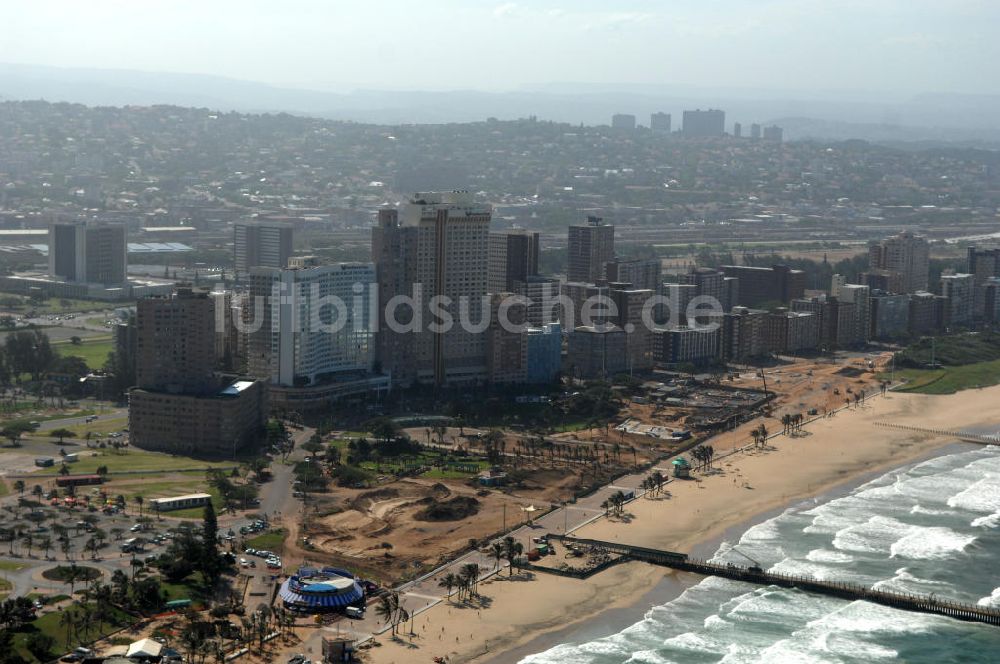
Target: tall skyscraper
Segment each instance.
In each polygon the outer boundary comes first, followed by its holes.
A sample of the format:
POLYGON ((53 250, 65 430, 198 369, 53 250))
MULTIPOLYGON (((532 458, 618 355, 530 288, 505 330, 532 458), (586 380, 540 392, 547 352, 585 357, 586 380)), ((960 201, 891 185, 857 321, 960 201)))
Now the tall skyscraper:
POLYGON ((669 134, 671 131, 671 114, 660 112, 651 113, 650 122, 650 128, 653 133, 669 134))
POLYGON ((635 130, 636 126, 636 116, 629 114, 616 114, 612 116, 612 123, 611 125, 613 129, 626 130, 635 130))
POLYGON ((539 241, 539 233, 526 231, 490 232, 489 239, 489 276, 488 287, 490 293, 515 292, 515 283, 526 281, 529 277, 538 275, 539 241))
POLYGON ((213 373, 216 362, 215 325, 215 302, 206 291, 182 287, 169 297, 142 298, 137 302, 136 325, 136 384, 142 388, 175 393, 203 393, 212 390, 217 385, 213 373))
POLYGON ((763 140, 781 143, 783 139, 783 129, 776 125, 772 125, 763 129, 763 140))
POLYGON ((571 225, 568 230, 568 261, 567 280, 573 282, 596 283, 605 279, 605 265, 614 259, 614 226, 605 224, 601 218, 591 216, 586 225, 571 225))
POLYGON ((715 109, 703 110, 698 109, 693 111, 683 111, 682 133, 689 137, 719 137, 724 135, 725 117, 725 111, 715 109))
POLYGON ((365 376, 373 369, 373 324, 371 312, 371 294, 375 284, 375 269, 372 263, 348 263, 321 265, 312 257, 292 258, 290 266, 284 269, 257 267, 250 269, 250 301, 263 304, 261 313, 254 312, 254 319, 260 322, 260 327, 251 333, 249 340, 248 362, 250 374, 272 384, 290 387, 304 387, 331 381, 348 375, 365 376))
POLYGON ((83 221, 53 222, 49 227, 49 273, 51 277, 74 282, 100 284, 107 286, 116 286, 126 283, 127 261, 126 227, 119 222, 83 221))
POLYGON ((662 267, 660 259, 631 259, 629 260, 614 260, 605 264, 605 277, 608 282, 629 283, 633 289, 647 289, 657 292, 662 284, 662 267))
POLYGON ((279 222, 253 221, 239 221, 234 224, 234 267, 237 277, 245 277, 253 267, 260 267, 285 268, 292 252, 293 234, 292 226, 279 222))
POLYGON ((736 138, 742 138, 742 127, 741 123, 736 122, 738 123, 734 123, 733 132, 733 136, 736 138))
POLYGON ((973 275, 977 285, 982 285, 988 280, 993 277, 1000 277, 1000 249, 996 248, 986 249, 980 249, 976 247, 968 247, 968 259, 967 272, 973 275))
POLYGON ((404 386, 419 383, 450 384, 486 381, 485 334, 465 329, 459 324, 460 302, 464 299, 470 321, 477 323, 490 315, 483 305, 488 289, 490 207, 476 202, 469 192, 417 193, 399 210, 380 210, 377 226, 373 229, 372 252, 378 275, 380 312, 378 353, 383 370, 391 372, 393 382, 404 386), (391 299, 396 296, 413 297, 415 288, 421 292, 417 312, 407 306, 395 307, 394 319, 401 324, 418 328, 411 332, 394 331, 387 324, 387 307, 392 315, 391 299), (427 327, 439 320, 438 309, 456 321, 448 332, 435 332, 427 327), (434 297, 449 299, 439 307, 428 307, 434 297))
POLYGON ((752 123, 750 128, 751 132, 750 137, 753 140, 760 140, 762 133, 760 124, 752 123))
POLYGON ((927 289, 929 273, 929 245, 925 238, 907 231, 884 240, 869 248, 869 263, 872 271, 886 271, 891 282, 898 283, 898 292, 911 293, 927 289))
POLYGON ((745 266, 723 266, 724 276, 738 278, 737 301, 728 304, 750 307, 771 303, 787 303, 794 299, 803 297, 805 290, 805 273, 800 270, 792 269, 785 265, 776 265, 769 268, 745 266))

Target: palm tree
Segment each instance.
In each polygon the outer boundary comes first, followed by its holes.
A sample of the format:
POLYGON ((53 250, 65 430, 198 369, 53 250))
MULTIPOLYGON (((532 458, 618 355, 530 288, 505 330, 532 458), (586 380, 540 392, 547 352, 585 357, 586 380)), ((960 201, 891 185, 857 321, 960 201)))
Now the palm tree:
POLYGON ((23 495, 24 491, 25 491, 26 485, 24 481, 19 479, 15 481, 13 487, 17 490, 20 495, 23 495))
POLYGON ((438 586, 446 589, 446 597, 451 598, 452 590, 457 584, 457 579, 456 575, 452 573, 448 573, 439 581, 438 586))
POLYGON ((461 574, 466 581, 470 596, 476 594, 479 577, 480 569, 479 565, 475 563, 464 564, 461 570, 461 574))
POLYGON ((510 536, 506 536, 503 541, 504 549, 504 554, 507 559, 510 566, 510 576, 512 576, 515 565, 515 562, 523 552, 523 545, 510 536))
POLYGON ((139 511, 139 518, 142 519, 142 513, 144 500, 142 495, 136 495, 134 498, 134 502, 138 505, 139 511))
POLYGON ((503 557, 503 551, 504 553, 503 545, 498 541, 494 541, 491 545, 490 550, 491 554, 495 559, 496 563, 495 566, 495 570, 499 570, 500 564, 503 557))

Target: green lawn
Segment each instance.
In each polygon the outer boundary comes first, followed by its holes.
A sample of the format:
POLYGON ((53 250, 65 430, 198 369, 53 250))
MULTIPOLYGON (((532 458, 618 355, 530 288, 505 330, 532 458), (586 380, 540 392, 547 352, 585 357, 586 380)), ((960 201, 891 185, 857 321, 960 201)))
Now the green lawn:
POLYGON ((905 385, 897 389, 897 391, 927 394, 949 394, 964 390, 991 386, 1000 383, 1000 360, 957 366, 948 366, 938 369, 929 370, 915 369, 906 369, 896 372, 896 377, 907 381, 905 385))
POLYGON ((251 548, 266 550, 281 554, 282 552, 285 538, 287 534, 284 529, 277 529, 266 533, 262 534, 247 540, 246 545, 251 548))
POLYGON ((0 570, 7 571, 16 571, 24 568, 29 565, 26 563, 22 563, 11 561, 0 561, 0 570))
POLYGON ((62 356, 76 356, 82 358, 92 370, 102 369, 109 353, 115 348, 111 336, 99 336, 82 339, 81 344, 75 345, 67 340, 52 343, 52 347, 62 356))
MULTIPOLYGON (((73 425, 66 427, 74 433, 76 438, 81 440, 85 439, 87 433, 91 432, 93 436, 98 438, 106 436, 111 433, 120 431, 128 426, 128 417, 100 418, 90 423, 73 425)), ((49 431, 41 430, 30 433, 29 436, 47 438, 51 436, 49 431)))
POLYGON ((166 601, 171 601, 179 599, 190 599, 194 601, 198 601, 203 600, 205 596, 202 578, 200 572, 195 572, 179 582, 173 583, 167 581, 161 577, 159 580, 161 588, 166 594, 166 601))
POLYGON ((7 579, 0 578, 0 599, 6 598, 12 588, 12 583, 6 580, 7 579))
MULTIPOLYGON (((132 448, 118 452, 111 450, 89 450, 83 448, 79 450, 81 460, 68 466, 72 474, 93 474, 99 466, 107 466, 109 473, 128 471, 166 472, 187 469, 196 469, 201 470, 207 467, 230 467, 236 464, 231 461, 209 461, 145 451, 132 448)), ((35 471, 37 475, 58 476, 58 472, 54 472, 50 469, 42 469, 42 472, 35 471)), ((77 448, 67 447, 67 452, 75 452, 77 448)))
MULTIPOLYGON (((59 625, 63 612, 59 611, 46 613, 32 622, 24 629, 14 634, 14 649, 29 662, 35 662, 39 660, 27 650, 26 643, 28 636, 33 632, 39 631, 52 637, 55 641, 54 651, 63 652, 76 646, 83 642, 90 642, 97 638, 108 634, 131 622, 132 618, 127 614, 112 607, 110 620, 102 624, 99 632, 96 622, 86 634, 73 634, 76 638, 69 640, 67 649, 67 633, 68 625, 59 625)), ((86 606, 73 608, 77 616, 87 610, 86 606)))

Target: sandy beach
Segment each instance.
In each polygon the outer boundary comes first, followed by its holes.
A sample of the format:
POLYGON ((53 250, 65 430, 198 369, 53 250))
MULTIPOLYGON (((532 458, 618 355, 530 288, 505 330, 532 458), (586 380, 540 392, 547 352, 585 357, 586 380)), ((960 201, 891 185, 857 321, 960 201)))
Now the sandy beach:
MULTIPOLYGON (((875 427, 874 421, 950 430, 985 427, 992 433, 1000 424, 995 405, 1000 402, 1000 386, 945 396, 929 396, 892 393, 869 399, 867 405, 810 423, 799 436, 779 436, 769 441, 768 449, 739 453, 716 461, 716 474, 669 483, 669 496, 636 500, 626 505, 626 519, 601 519, 573 533, 585 537, 690 552, 695 546, 761 514, 825 492, 864 475, 887 470, 916 459, 952 442, 953 438, 875 427)), ((497 664, 518 660, 510 651, 546 633, 560 630, 607 610, 631 605, 656 585, 668 572, 643 563, 623 564, 583 581, 538 574, 532 579, 508 579, 506 573, 480 586, 484 606, 477 608, 441 603, 415 617, 413 637, 409 636, 409 623, 396 641, 382 634, 379 646, 367 651, 366 660, 382 664, 408 664, 445 656, 449 662, 479 661, 497 664)))

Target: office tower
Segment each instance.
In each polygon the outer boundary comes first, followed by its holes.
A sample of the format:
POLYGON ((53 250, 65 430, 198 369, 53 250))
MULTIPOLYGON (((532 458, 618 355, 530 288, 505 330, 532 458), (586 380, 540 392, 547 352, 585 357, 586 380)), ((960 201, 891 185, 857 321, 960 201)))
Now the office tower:
POLYGON ((120 222, 82 221, 55 222, 49 225, 49 273, 50 277, 72 282, 100 284, 107 286, 125 285, 127 268, 126 226, 120 222))
POLYGON ((515 292, 515 283, 526 281, 528 277, 536 276, 538 272, 539 244, 539 233, 523 231, 498 232, 489 233, 489 276, 488 287, 490 293, 515 292))
POLYGON ((142 388, 175 393, 205 393, 217 385, 213 372, 216 362, 215 329, 215 301, 204 291, 181 287, 171 296, 144 298, 137 302, 136 384, 142 388))
POLYGON ((616 114, 612 116, 612 123, 611 125, 613 129, 634 131, 636 127, 636 116, 629 114, 616 114))
POLYGON ((775 125, 763 128, 763 140, 781 143, 783 139, 783 129, 775 125))
POLYGON ((172 296, 142 299, 138 302, 136 317, 136 387, 129 391, 129 427, 131 443, 138 448, 203 456, 226 456, 232 458, 244 447, 253 443, 261 432, 267 411, 266 391, 262 383, 251 380, 238 380, 222 388, 212 371, 216 361, 214 328, 216 300, 210 298, 207 292, 180 288, 172 296))
POLYGON ((765 329, 766 343, 768 350, 775 353, 796 353, 818 348, 820 341, 820 315, 812 312, 800 312, 790 311, 786 308, 780 307, 768 313, 766 317, 765 329))
POLYGON ((792 269, 785 265, 776 265, 769 268, 729 265, 722 268, 726 277, 739 278, 739 282, 736 305, 751 307, 774 302, 785 304, 804 295, 805 287, 805 273, 800 270, 792 269))
POLYGON ((762 132, 761 131, 761 125, 754 123, 751 126, 751 140, 760 140, 762 132))
POLYGON ((892 292, 910 293, 927 289, 928 284, 929 264, 929 245, 925 238, 906 231, 869 247, 869 263, 872 271, 883 271, 898 289, 892 292))
POLYGON ((941 295, 937 295, 924 291, 919 291, 909 296, 909 333, 913 336, 939 333, 946 325, 949 312, 950 301, 948 297, 941 295))
POLYGON ((682 133, 689 137, 720 137, 724 135, 725 111, 715 109, 703 110, 698 109, 693 111, 683 111, 682 133))
POLYGON ((477 203, 469 192, 418 193, 399 210, 380 210, 378 224, 373 230, 372 250, 379 282, 379 356, 383 369, 390 372, 394 381, 406 386, 415 383, 433 383, 437 385, 480 382, 486 380, 485 335, 459 324, 460 302, 465 300, 469 322, 478 324, 489 315, 483 308, 483 300, 487 295, 490 207, 477 203), (431 323, 440 322, 436 307, 429 306, 433 297, 450 299, 440 309, 456 321, 448 332, 436 332, 428 328, 431 323), (390 307, 393 296, 413 296, 415 288, 421 292, 418 316, 407 306, 390 307), (415 332, 393 331, 386 323, 387 310, 399 322, 419 327, 415 332))
POLYGON ((736 122, 738 123, 734 123, 733 134, 735 138, 742 138, 742 127, 741 123, 736 122))
POLYGON ((590 216, 586 225, 571 225, 568 230, 568 261, 567 280, 573 282, 596 283, 605 280, 605 265, 614 259, 614 226, 605 224, 601 218, 590 216))
POLYGON ((556 278, 541 276, 529 276, 525 281, 515 281, 513 292, 528 299, 527 312, 527 321, 530 326, 539 327, 552 323, 559 322, 562 318, 562 310, 559 302, 560 290, 560 282, 556 278))
POLYGON ((248 366, 251 375, 275 385, 290 387, 306 387, 334 381, 346 376, 361 377, 371 373, 373 362, 373 330, 371 310, 371 298, 375 283, 375 269, 372 263, 348 263, 322 265, 313 257, 295 257, 286 269, 259 267, 251 268, 249 278, 251 302, 263 305, 253 316, 261 325, 249 335, 248 366))
POLYGON ((628 283, 635 289, 648 289, 657 292, 662 282, 662 265, 660 259, 635 259, 627 260, 617 259, 605 264, 605 277, 608 282, 628 283))
POLYGON ((724 314, 722 322, 722 358, 728 361, 744 362, 767 353, 766 324, 767 311, 751 309, 746 307, 734 306, 729 313, 724 314))
POLYGON ((556 380, 561 370, 562 336, 560 323, 550 323, 539 326, 532 326, 527 329, 527 382, 535 384, 544 383, 550 383, 556 380))
POLYGON ((736 278, 730 278, 731 282, 727 283, 727 279, 725 273, 714 268, 693 268, 688 272, 681 276, 682 283, 695 286, 696 291, 695 295, 712 298, 717 301, 724 312, 729 310, 735 302, 731 300, 732 281, 736 278))
POLYGON ((871 332, 871 308, 870 301, 871 289, 866 285, 848 284, 842 275, 836 274, 832 276, 831 295, 841 302, 854 304, 856 318, 855 323, 856 329, 854 336, 863 341, 869 341, 871 332))
POLYGON ((940 287, 941 295, 948 299, 946 324, 952 326, 968 326, 973 322, 974 302, 974 279, 972 274, 946 274, 941 277, 940 287))
POLYGON ((655 330, 652 334, 653 355, 656 362, 667 364, 693 363, 698 364, 720 358, 722 337, 721 328, 707 329, 695 329, 684 327, 675 328, 655 330))
POLYGON ((976 247, 968 247, 968 256, 967 273, 972 274, 977 285, 981 285, 989 279, 993 277, 1000 277, 1000 249, 996 248, 986 249, 980 249, 976 247))
MULTIPOLYGON (((651 327, 643 319, 644 306, 653 296, 656 291, 648 289, 610 288, 608 293, 617 311, 617 318, 612 322, 625 331, 628 365, 632 371, 643 371, 652 367, 651 327)), ((652 317, 652 310, 648 315, 652 317)))
POLYGON ((870 339, 891 339, 906 336, 909 328, 909 319, 910 299, 908 295, 902 294, 897 295, 881 292, 872 294, 870 299, 871 307, 871 324, 870 339))
POLYGON ((653 133, 664 134, 669 134, 671 131, 671 114, 660 112, 651 113, 650 122, 650 128, 653 133))
POLYGON ((670 303, 664 308, 657 310, 655 318, 658 323, 667 323, 671 325, 687 325, 687 312, 690 302, 699 294, 697 286, 692 284, 663 283, 661 287, 662 294, 670 303))
POLYGON ((234 224, 234 270, 238 278, 245 277, 253 267, 285 268, 292 253, 293 231, 292 226, 279 222, 255 221, 239 221, 234 224))
POLYGON ((616 325, 608 323, 599 325, 579 326, 568 335, 567 348, 568 369, 574 378, 610 378, 629 371, 626 335, 624 331, 616 325))
POLYGON ((518 384, 527 382, 528 374, 528 356, 527 309, 524 304, 511 299, 511 293, 496 293, 491 295, 490 310, 490 323, 486 333, 487 337, 486 352, 487 380, 492 384, 518 384))
POLYGON ((602 295, 606 297, 608 293, 608 287, 601 287, 591 283, 567 281, 560 285, 560 295, 564 302, 564 306, 560 313, 560 320, 565 329, 574 329, 579 326, 597 324, 605 321, 604 308, 595 299, 588 308, 587 301, 602 295), (583 317, 586 310, 592 319, 586 322, 583 317))

